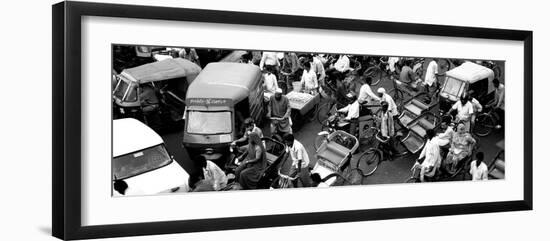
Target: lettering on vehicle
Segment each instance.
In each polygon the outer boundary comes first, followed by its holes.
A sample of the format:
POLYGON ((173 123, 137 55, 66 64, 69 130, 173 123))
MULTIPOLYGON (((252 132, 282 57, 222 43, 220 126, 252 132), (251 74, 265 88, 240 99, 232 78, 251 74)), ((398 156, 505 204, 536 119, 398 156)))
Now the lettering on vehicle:
POLYGON ((230 99, 216 98, 188 98, 186 102, 187 105, 193 105, 212 106, 231 106, 232 104, 232 100, 230 99))

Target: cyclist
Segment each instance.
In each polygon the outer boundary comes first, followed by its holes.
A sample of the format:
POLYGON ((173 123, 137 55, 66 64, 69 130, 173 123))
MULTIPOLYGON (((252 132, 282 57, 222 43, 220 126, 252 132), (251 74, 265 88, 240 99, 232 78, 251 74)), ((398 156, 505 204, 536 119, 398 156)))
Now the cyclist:
POLYGON ((383 88, 378 88, 377 92, 382 102, 386 102, 388 104, 388 108, 393 118, 397 117, 399 115, 396 104, 395 103, 392 97, 388 94, 387 94, 385 89, 383 88))
MULTIPOLYGON (((374 102, 380 102, 381 98, 372 91, 371 86, 372 82, 372 78, 370 77, 366 77, 365 80, 365 84, 360 87, 358 99, 359 104, 363 105, 374 102)), ((370 113, 370 111, 366 111, 366 112, 361 114, 361 115, 365 115, 370 113)))
POLYGON ((350 98, 351 104, 347 105, 347 106, 337 110, 338 112, 347 114, 343 121, 349 122, 350 124, 350 128, 349 133, 353 135, 355 135, 357 127, 359 115, 360 115, 360 105, 355 94, 351 92, 346 95, 346 97, 350 98))
POLYGON ((441 141, 438 137, 436 137, 434 129, 428 129, 426 132, 426 142, 419 157, 411 169, 413 171, 419 168, 420 172, 420 181, 424 183, 425 177, 433 177, 439 168, 441 164, 441 155, 440 151, 441 141))
POLYGON ((455 103, 447 113, 447 115, 450 115, 452 111, 456 111, 457 112, 456 117, 458 120, 463 122, 465 126, 468 131, 472 129, 470 129, 471 120, 473 116, 474 112, 474 108, 472 103, 469 100, 469 95, 466 94, 461 97, 460 100, 455 103))

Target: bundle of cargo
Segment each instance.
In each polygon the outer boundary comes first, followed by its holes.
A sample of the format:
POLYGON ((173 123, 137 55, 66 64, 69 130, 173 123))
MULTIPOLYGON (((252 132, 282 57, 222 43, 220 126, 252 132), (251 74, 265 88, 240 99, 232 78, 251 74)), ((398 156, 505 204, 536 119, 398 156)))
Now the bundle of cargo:
POLYGON ((305 115, 308 112, 318 103, 320 99, 318 94, 314 96, 306 93, 297 92, 295 91, 291 91, 286 95, 289 100, 291 108, 299 111, 301 115, 305 115))

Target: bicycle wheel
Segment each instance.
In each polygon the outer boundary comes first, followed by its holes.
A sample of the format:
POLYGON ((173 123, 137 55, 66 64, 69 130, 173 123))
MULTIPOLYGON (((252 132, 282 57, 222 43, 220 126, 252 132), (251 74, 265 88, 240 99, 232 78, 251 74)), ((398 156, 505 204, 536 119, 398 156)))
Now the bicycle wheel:
POLYGON ((364 125, 359 125, 363 127, 360 131, 359 141, 361 149, 364 150, 369 149, 375 147, 377 143, 376 134, 377 134, 379 130, 375 126, 374 120, 370 121, 371 120, 367 121, 364 125))
POLYGON ((363 172, 363 176, 368 176, 373 174, 376 170, 381 160, 381 151, 377 149, 373 148, 371 148, 363 153, 358 160, 356 166, 356 168, 361 170, 363 172))
POLYGON ((331 102, 320 105, 319 108, 318 106, 316 117, 317 115, 317 120, 323 127, 328 126, 328 120, 327 120, 329 116, 331 108, 332 108, 332 104, 331 102))
POLYGON ((372 81, 371 85, 377 85, 380 81, 382 77, 382 70, 377 66, 371 66, 365 71, 364 76, 371 77, 372 81))
POLYGON ((492 131, 496 124, 495 120, 489 115, 489 114, 485 113, 478 116, 477 116, 473 130, 474 134, 475 134, 480 137, 484 137, 489 135, 492 131))
POLYGON ((388 91, 388 93, 393 99, 400 112, 405 100, 405 97, 403 92, 399 89, 393 88, 388 91))

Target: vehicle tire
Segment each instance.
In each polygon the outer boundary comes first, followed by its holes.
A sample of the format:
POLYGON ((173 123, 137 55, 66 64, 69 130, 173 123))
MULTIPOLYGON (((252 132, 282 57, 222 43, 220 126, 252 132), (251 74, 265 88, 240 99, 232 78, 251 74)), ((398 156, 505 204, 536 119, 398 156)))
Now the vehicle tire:
POLYGON ((363 176, 369 176, 373 174, 376 170, 382 158, 380 150, 373 148, 371 148, 363 153, 358 160, 356 166, 356 168, 361 170, 363 172, 363 176))
POLYGON ((404 94, 401 90, 393 88, 388 91, 388 93, 393 99, 399 111, 401 111, 405 98, 404 94))
POLYGON ((367 150, 373 148, 377 145, 378 142, 376 138, 376 134, 379 132, 378 128, 376 128, 374 120, 370 121, 369 119, 368 123, 363 126, 364 130, 363 131, 359 130, 361 134, 359 137, 360 148, 363 150, 367 150))
POLYGON ((331 107, 332 107, 332 103, 330 101, 329 103, 325 103, 321 105, 317 108, 317 112, 316 114, 317 120, 323 127, 328 126, 328 119, 331 107))
POLYGON ((492 131, 496 124, 495 120, 489 115, 489 114, 485 113, 478 116, 477 116, 473 130, 474 134, 475 134, 480 137, 484 137, 489 135, 492 131))
POLYGON ((367 76, 372 78, 372 82, 371 85, 377 85, 380 81, 382 77, 382 71, 379 67, 375 66, 371 66, 365 71, 364 76, 367 76))

